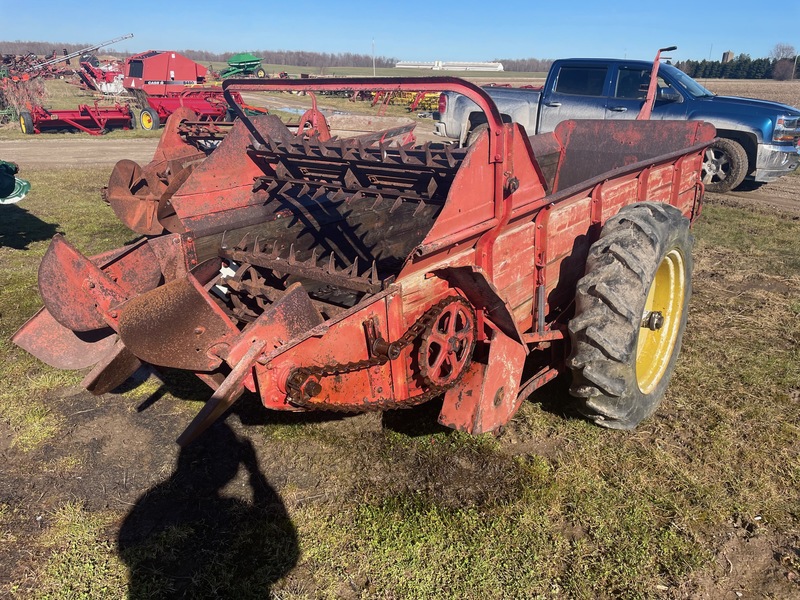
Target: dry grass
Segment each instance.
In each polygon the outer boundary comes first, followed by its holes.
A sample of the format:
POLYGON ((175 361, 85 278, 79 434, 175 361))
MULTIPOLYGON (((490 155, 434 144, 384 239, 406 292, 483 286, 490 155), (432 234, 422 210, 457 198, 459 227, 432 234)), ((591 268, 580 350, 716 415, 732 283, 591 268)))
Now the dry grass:
POLYGON ((747 80, 727 80, 711 79, 699 81, 706 87, 717 94, 755 98, 773 101, 800 108, 800 81, 747 80))

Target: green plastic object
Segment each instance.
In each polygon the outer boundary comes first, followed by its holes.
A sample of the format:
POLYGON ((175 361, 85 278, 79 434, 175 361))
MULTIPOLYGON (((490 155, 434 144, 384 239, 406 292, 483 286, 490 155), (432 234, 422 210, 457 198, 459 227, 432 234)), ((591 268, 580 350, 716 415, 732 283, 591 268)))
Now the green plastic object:
POLYGON ((28 181, 15 176, 19 171, 18 166, 14 163, 0 160, 0 204, 12 204, 18 202, 24 198, 29 191, 31 186, 28 181))

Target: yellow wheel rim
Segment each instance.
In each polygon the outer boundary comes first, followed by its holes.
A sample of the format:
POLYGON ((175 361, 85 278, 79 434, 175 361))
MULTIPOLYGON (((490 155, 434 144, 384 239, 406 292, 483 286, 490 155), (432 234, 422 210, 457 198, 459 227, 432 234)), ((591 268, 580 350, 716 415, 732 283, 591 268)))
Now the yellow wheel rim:
POLYGON ((25 122, 24 118, 21 116, 19 118, 21 129, 23 133, 27 133, 26 129, 25 122))
POLYGON ((141 124, 143 129, 148 130, 152 129, 153 124, 153 120, 151 116, 148 112, 142 112, 140 120, 141 120, 141 124))
POLYGON ((678 249, 673 249, 661 261, 647 296, 642 326, 639 331, 636 356, 636 373, 638 386, 642 393, 650 393, 664 376, 674 351, 681 323, 686 287, 684 258, 678 249), (663 318, 660 328, 652 329, 644 323, 653 313, 660 313, 663 318))

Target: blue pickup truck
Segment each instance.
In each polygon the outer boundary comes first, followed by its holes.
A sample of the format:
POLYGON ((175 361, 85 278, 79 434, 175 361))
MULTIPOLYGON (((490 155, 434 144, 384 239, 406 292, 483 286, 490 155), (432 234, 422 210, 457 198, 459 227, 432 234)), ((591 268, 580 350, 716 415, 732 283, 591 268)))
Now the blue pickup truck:
MULTIPOLYGON (((746 178, 759 182, 768 182, 795 170, 800 162, 800 110, 783 104, 753 99, 715 95, 683 72, 669 64, 661 63, 657 72, 657 91, 650 119, 704 120, 716 126, 718 138, 706 152, 703 171, 703 181, 708 191, 725 192, 736 187, 746 178)), ((544 87, 539 90, 487 86, 487 91, 497 105, 504 120, 520 123, 530 135, 553 131, 560 122, 570 119, 635 119, 644 104, 653 68, 653 62, 615 59, 562 59, 554 62, 548 74, 544 87)), ((446 92, 440 99, 438 111, 434 114, 436 134, 448 138, 461 145, 469 145, 486 128, 485 117, 476 105, 463 96, 446 92)))

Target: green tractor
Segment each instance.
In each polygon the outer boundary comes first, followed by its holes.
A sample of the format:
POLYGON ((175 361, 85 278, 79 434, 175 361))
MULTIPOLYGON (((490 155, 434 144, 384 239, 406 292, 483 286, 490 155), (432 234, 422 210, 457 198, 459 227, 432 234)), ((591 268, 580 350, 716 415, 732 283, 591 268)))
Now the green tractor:
POLYGON ((221 78, 228 78, 234 76, 254 76, 258 78, 266 78, 266 72, 261 63, 262 59, 249 53, 242 53, 231 56, 227 61, 228 67, 220 73, 221 78))

